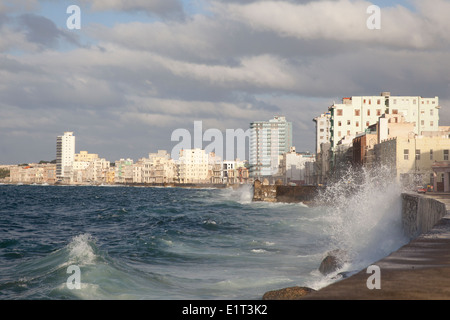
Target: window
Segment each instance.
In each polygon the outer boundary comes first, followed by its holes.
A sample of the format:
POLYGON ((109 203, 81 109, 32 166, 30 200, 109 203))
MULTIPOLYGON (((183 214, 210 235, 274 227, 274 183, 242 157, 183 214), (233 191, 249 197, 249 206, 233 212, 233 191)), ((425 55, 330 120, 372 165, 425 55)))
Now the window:
POLYGON ((404 160, 409 160, 409 149, 404 149, 404 160))
POLYGON ((433 126, 434 124, 434 122, 432 121, 430 121, 430 126, 433 126))
POLYGON ((367 110, 367 115, 370 116, 370 109, 367 110))
POLYGON ((359 110, 355 110, 355 116, 360 116, 360 110, 358 109, 359 110))
POLYGON ((369 99, 369 105, 371 105, 371 99, 369 99))
POLYGON ((377 101, 378 106, 379 105, 381 104, 381 100, 379 98, 377 101))
POLYGON ((398 110, 397 109, 393 109, 393 113, 392 111, 393 114, 398 114, 398 110))
POLYGON ((424 126, 424 120, 421 120, 421 125, 424 126))
POLYGON ((359 127, 359 123, 360 122, 356 121, 356 127, 359 127))
POLYGON ((420 160, 420 149, 416 149, 415 158, 416 160, 420 160))
POLYGON ((338 121, 338 126, 342 126, 342 122, 340 121, 338 121))
POLYGON ((338 132, 338 137, 341 137, 341 131, 338 132))
POLYGON ((433 149, 430 149, 430 160, 433 160, 433 149))
POLYGON ((342 116, 343 114, 343 110, 341 109, 337 109, 337 116, 342 116))
POLYGON ((347 120, 347 125, 351 125, 351 121, 349 120, 347 120))
POLYGON ((434 114, 434 113, 433 109, 430 109, 430 116, 433 116, 434 114))
POLYGON ((369 127, 370 124, 368 120, 366 123, 366 127, 369 127))
POLYGON ((449 150, 444 150, 444 161, 448 161, 449 159, 449 150))
POLYGON ((377 109, 376 114, 378 115, 376 116, 381 116, 381 109, 377 109))

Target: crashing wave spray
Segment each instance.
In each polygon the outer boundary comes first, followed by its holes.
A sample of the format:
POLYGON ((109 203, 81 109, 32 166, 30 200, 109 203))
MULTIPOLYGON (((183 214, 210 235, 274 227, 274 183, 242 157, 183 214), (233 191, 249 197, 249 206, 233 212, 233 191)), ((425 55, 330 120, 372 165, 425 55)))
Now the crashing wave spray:
POLYGON ((361 270, 369 264, 386 256, 408 241, 403 232, 401 218, 401 195, 402 189, 393 176, 391 170, 387 167, 379 166, 371 169, 363 168, 357 170, 350 168, 343 174, 342 178, 328 186, 319 196, 320 201, 327 204, 326 211, 330 226, 327 231, 332 241, 334 248, 346 253, 346 259, 350 260, 347 271, 361 270))

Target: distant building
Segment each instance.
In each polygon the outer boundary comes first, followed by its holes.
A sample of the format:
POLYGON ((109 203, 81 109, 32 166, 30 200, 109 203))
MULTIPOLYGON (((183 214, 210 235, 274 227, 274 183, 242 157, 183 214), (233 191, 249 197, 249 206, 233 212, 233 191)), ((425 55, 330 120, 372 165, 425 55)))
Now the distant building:
POLYGON ((72 167, 74 161, 75 149, 75 137, 72 132, 65 132, 63 136, 58 136, 57 139, 56 154, 57 152, 56 159, 56 174, 57 178, 62 180, 66 178, 70 178, 72 167))
MULTIPOLYGON (((291 147, 291 150, 281 156, 280 164, 280 168, 279 175, 277 175, 277 179, 281 179, 284 184, 294 183, 298 185, 302 185, 307 184, 306 180, 310 181, 306 174, 306 163, 311 162, 315 162, 315 155, 307 153, 296 153, 295 147, 291 147)), ((308 168, 308 175, 312 175, 311 168, 308 168)))
POLYGON ((132 183, 133 181, 134 168, 133 167, 133 160, 128 158, 126 159, 122 159, 115 161, 115 164, 114 169, 115 167, 114 179, 116 183, 132 183))
POLYGON ((148 158, 142 159, 143 168, 142 179, 142 183, 174 183, 177 178, 177 170, 175 162, 170 156, 170 154, 165 150, 158 150, 158 153, 150 153, 148 158))
POLYGON ((275 116, 274 118, 268 121, 258 121, 250 123, 250 159, 249 163, 250 167, 250 178, 261 179, 277 175, 279 170, 280 156, 289 151, 292 146, 292 123, 287 121, 284 116, 275 116))
POLYGON ((208 155, 204 150, 197 148, 194 149, 190 149, 180 150, 180 155, 178 161, 178 177, 179 183, 209 183, 209 166, 208 155))
POLYGON ((320 152, 322 142, 323 143, 327 143, 330 141, 331 123, 331 113, 329 112, 325 112, 319 116, 313 119, 313 120, 316 124, 316 154, 320 152))

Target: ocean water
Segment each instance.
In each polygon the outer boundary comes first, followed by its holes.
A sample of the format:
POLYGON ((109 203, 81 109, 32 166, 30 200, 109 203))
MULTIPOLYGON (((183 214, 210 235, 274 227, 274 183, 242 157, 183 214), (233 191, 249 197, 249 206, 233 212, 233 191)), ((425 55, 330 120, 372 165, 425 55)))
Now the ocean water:
POLYGON ((339 272, 361 270, 408 242, 401 231, 400 210, 400 190, 394 186, 383 186, 374 190, 373 181, 359 186, 358 190, 344 196, 345 183, 323 194, 324 206, 309 207, 301 203, 293 204, 251 202, 252 188, 247 186, 238 190, 135 187, 79 186, 52 186, 0 185, 0 299, 189 299, 260 299, 266 291, 297 285, 318 289, 340 279, 339 272), (337 248, 346 250, 352 259, 340 271, 324 277, 318 270, 320 263, 329 251, 337 248), (72 266, 78 268, 80 289, 73 288, 73 275, 72 266))

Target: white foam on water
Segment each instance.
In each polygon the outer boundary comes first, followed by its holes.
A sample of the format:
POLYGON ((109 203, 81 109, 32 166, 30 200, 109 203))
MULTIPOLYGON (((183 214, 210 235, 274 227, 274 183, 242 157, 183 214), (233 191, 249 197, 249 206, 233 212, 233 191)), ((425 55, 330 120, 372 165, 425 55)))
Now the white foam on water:
POLYGON ((98 255, 95 254, 93 246, 95 242, 94 238, 90 234, 86 233, 87 234, 81 234, 72 238, 71 242, 68 244, 67 248, 69 251, 69 259, 68 263, 72 264, 76 264, 80 266, 85 265, 95 264, 98 255))
POLYGON ((327 187, 326 191, 320 195, 320 200, 328 203, 326 210, 326 215, 329 225, 326 231, 329 235, 334 248, 329 248, 343 250, 348 255, 349 263, 344 266, 341 271, 350 271, 363 268, 371 263, 384 257, 396 250, 408 241, 403 232, 401 218, 401 196, 402 188, 395 182, 389 169, 384 167, 379 167, 371 170, 365 168, 357 172, 350 170, 338 181, 327 187))

